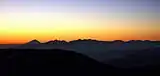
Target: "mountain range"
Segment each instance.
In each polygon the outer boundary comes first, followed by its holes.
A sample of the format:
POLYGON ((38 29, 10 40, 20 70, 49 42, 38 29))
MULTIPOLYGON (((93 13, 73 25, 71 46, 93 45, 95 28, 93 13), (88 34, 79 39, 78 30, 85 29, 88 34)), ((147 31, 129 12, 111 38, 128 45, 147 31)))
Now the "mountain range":
POLYGON ((103 76, 110 75, 127 75, 134 74, 138 75, 138 73, 145 74, 153 73, 153 71, 157 74, 159 69, 160 71, 160 41, 153 41, 145 40, 147 41, 135 40, 125 42, 120 40, 110 41, 100 41, 88 39, 78 39, 80 40, 75 40, 68 42, 61 40, 52 40, 45 43, 41 43, 41 42, 37 40, 33 40, 25 44, 13 46, 9 48, 1 49, 0 50, 0 66, 2 71, 1 72, 1 76, 8 74, 11 74, 17 76, 23 76, 48 75, 54 75, 58 74, 61 75, 65 73, 67 75, 78 75, 82 76, 87 75, 96 75, 100 76, 105 75, 103 76))
MULTIPOLYGON (((147 52, 150 49, 159 48, 160 46, 160 41, 151 41, 147 40, 141 41, 143 40, 139 40, 123 41, 119 40, 111 41, 102 41, 87 39, 77 39, 79 40, 75 40, 68 42, 67 42, 63 40, 53 40, 43 43, 37 40, 33 40, 25 44, 23 44, 17 47, 14 47, 14 49, 57 49, 72 50, 76 52, 81 53, 90 57, 100 62, 107 64, 114 64, 112 63, 116 61, 116 62, 120 64, 115 64, 117 65, 115 66, 122 67, 131 67, 135 66, 135 64, 133 64, 129 61, 127 62, 128 64, 124 66, 125 65, 119 65, 121 64, 116 60, 127 59, 128 59, 128 55, 129 57, 130 55, 135 57, 136 60, 137 58, 137 57, 133 55, 138 55, 139 52, 142 52, 142 54, 146 54, 145 49, 147 52)), ((150 61, 146 61, 147 57, 143 57, 143 55, 139 57, 144 58, 140 60, 145 61, 143 62, 137 62, 135 61, 137 67, 138 66, 142 64, 144 64, 148 65, 144 62, 146 62, 149 64, 150 61)), ((149 51, 151 53, 147 53, 149 58, 150 56, 153 60, 153 57, 152 52, 160 55, 159 51, 155 50, 156 51, 149 51)), ((157 60, 159 58, 158 56, 157 60)))

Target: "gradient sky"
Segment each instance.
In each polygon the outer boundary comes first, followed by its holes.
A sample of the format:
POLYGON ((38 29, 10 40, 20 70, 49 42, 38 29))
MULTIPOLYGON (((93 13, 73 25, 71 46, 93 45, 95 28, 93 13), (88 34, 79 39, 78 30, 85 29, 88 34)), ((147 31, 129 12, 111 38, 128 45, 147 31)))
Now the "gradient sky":
POLYGON ((159 1, 157 0, 0 0, 0 43, 24 43, 33 39, 37 39, 43 42, 48 40, 55 39, 68 40, 72 40, 82 38, 88 38, 102 40, 156 40, 160 40, 160 28, 159 17, 160 9, 158 9, 159 5, 159 1))

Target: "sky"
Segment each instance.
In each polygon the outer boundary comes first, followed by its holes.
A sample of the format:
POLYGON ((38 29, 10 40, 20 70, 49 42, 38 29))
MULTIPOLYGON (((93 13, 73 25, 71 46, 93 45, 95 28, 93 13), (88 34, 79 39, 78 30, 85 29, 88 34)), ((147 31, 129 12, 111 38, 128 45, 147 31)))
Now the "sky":
POLYGON ((158 0, 0 0, 0 43, 2 44, 9 43, 24 43, 34 39, 41 40, 39 41, 45 42, 49 40, 55 39, 66 40, 68 41, 78 39, 93 39, 109 41, 112 40, 160 40, 160 25, 159 21, 160 15, 160 8, 159 10, 160 5, 158 0))

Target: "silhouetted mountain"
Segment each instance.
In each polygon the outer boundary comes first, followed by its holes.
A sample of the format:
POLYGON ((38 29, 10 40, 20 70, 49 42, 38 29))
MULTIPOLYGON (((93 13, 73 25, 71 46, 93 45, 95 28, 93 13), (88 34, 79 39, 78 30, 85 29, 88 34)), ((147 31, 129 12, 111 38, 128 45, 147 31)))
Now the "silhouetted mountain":
POLYGON ((40 45, 40 42, 36 40, 31 41, 31 44, 25 44, 21 46, 15 48, 18 49, 57 49, 74 50, 76 52, 84 54, 88 56, 101 62, 107 62, 111 60, 119 58, 123 58, 127 55, 135 52, 135 50, 141 50, 148 49, 156 47, 160 47, 160 41, 155 41, 143 40, 145 41, 139 40, 135 40, 127 41, 125 42, 120 40, 110 41, 101 41, 89 39, 77 39, 79 40, 75 40, 68 42, 61 40, 57 40, 49 41, 45 43, 41 43, 40 45))
POLYGON ((40 46, 43 44, 37 40, 33 40, 25 44, 18 46, 20 47, 15 47, 15 49, 38 49, 43 46, 40 46))
POLYGON ((85 76, 95 75, 98 76, 110 76, 117 75, 115 76, 124 75, 130 76, 129 75, 135 76, 139 75, 158 74, 160 69, 160 64, 154 65, 150 65, 139 67, 122 68, 114 67, 110 65, 108 65, 95 61, 95 60, 88 57, 79 53, 76 53, 72 51, 66 50, 61 50, 57 49, 51 50, 34 50, 28 49, 22 50, 14 49, 9 49, 7 50, 0 50, 0 71, 1 69, 0 74, 2 76, 40 76, 38 75, 45 76, 64 75, 85 76))
POLYGON ((42 44, 37 40, 33 40, 27 43, 26 44, 34 45, 37 44, 42 44))
POLYGON ((43 44, 58 44, 56 45, 61 44, 67 44, 67 42, 63 40, 62 41, 60 40, 56 40, 52 41, 53 40, 49 41, 43 44))
POLYGON ((110 66, 98 62, 86 56, 79 53, 76 53, 72 51, 62 50, 55 49, 53 50, 30 50, 32 49, 18 50, 9 49, 7 50, 0 50, 0 69, 2 73, 0 73, 1 76, 2 76, 5 74, 11 74, 8 76, 37 76, 41 75, 44 76, 63 75, 74 75, 78 76, 91 75, 96 75, 100 76, 106 74, 110 74, 113 72, 117 70, 110 66), (114 71, 112 70, 114 69, 114 71))
POLYGON ((43 44, 54 44, 55 41, 51 40, 52 41, 49 41, 43 44))

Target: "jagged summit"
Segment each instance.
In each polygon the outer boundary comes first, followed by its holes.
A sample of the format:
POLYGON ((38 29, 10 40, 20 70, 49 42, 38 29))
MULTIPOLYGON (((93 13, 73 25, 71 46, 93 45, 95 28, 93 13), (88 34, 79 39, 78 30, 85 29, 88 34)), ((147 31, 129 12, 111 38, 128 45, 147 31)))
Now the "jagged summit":
POLYGON ((51 40, 45 43, 46 44, 53 44, 54 42, 55 41, 51 40))
POLYGON ((41 44, 41 42, 35 39, 31 41, 26 44, 41 44))
POLYGON ((52 40, 45 43, 46 44, 61 44, 68 43, 66 41, 62 40, 52 40))

